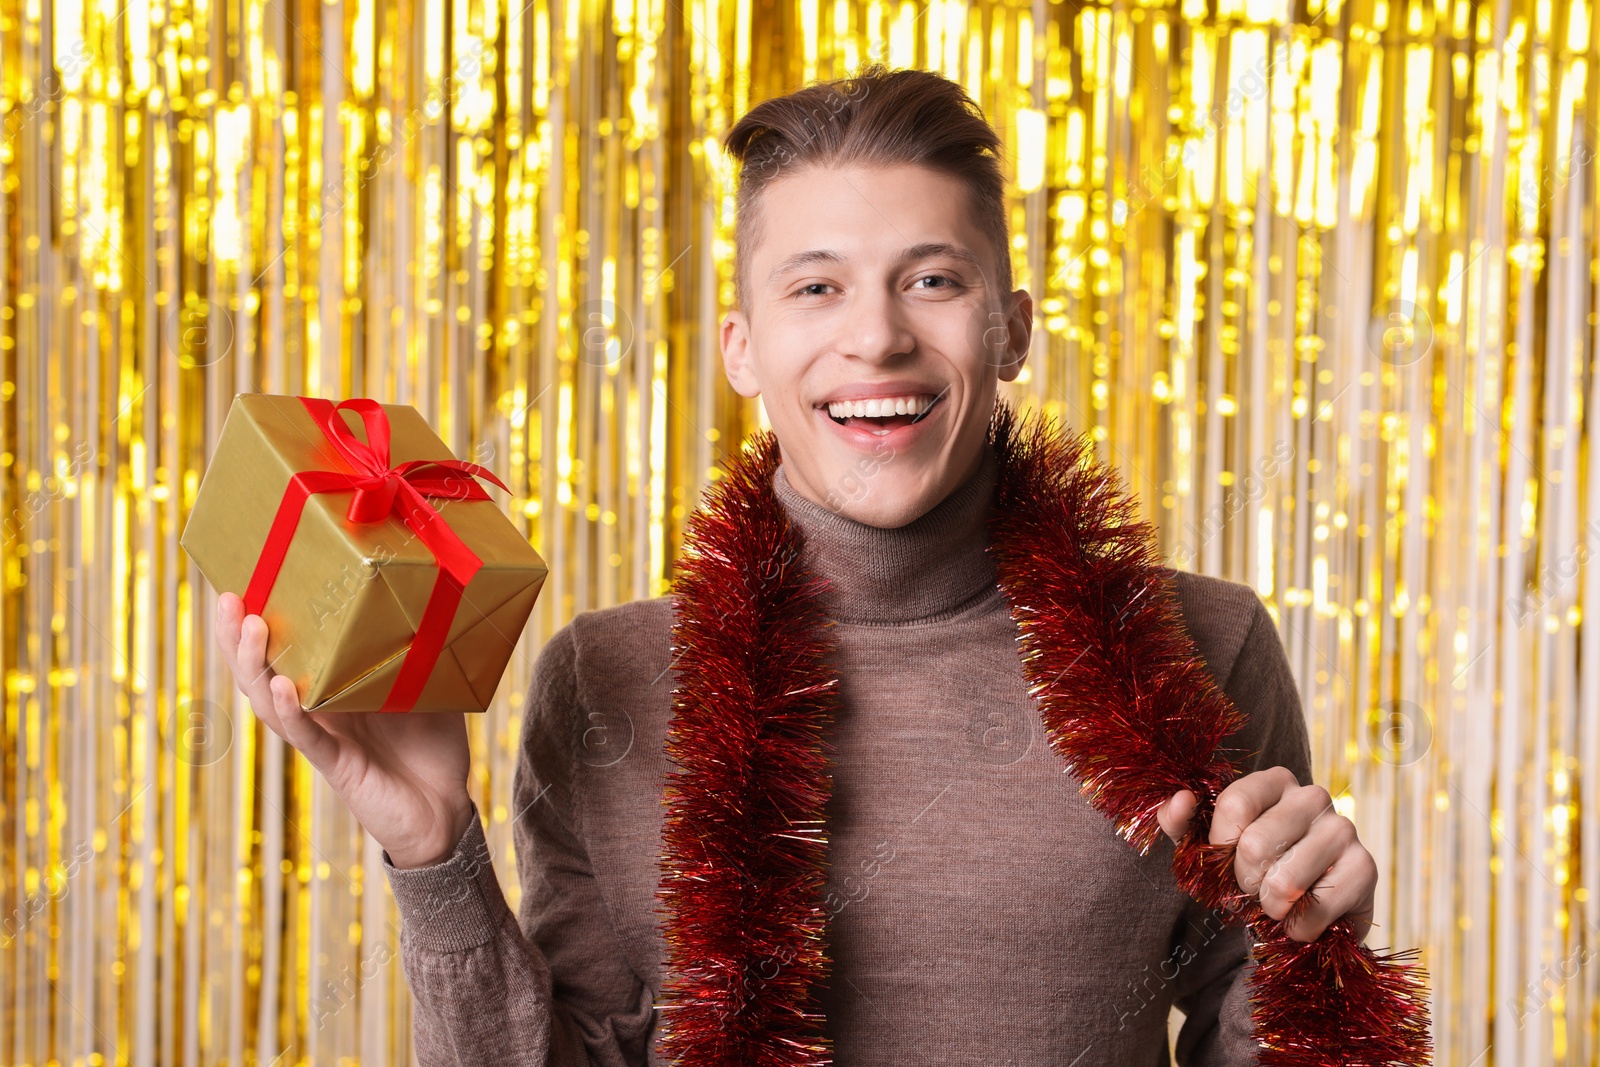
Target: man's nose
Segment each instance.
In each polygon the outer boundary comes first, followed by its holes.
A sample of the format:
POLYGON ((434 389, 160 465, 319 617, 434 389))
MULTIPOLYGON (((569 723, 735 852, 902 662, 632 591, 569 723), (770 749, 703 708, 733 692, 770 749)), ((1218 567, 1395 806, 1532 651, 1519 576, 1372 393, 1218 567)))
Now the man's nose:
POLYGON ((872 362, 881 362, 909 352, 914 346, 914 337, 906 317, 905 309, 893 292, 859 290, 852 299, 842 346, 843 354, 872 362))

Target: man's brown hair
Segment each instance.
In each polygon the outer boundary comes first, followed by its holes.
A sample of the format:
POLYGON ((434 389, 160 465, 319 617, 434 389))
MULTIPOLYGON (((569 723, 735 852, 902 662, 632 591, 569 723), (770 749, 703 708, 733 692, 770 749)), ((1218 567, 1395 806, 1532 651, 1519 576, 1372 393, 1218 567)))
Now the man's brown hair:
POLYGON ((740 164, 736 201, 735 250, 736 303, 745 310, 749 295, 748 258, 761 237, 758 203, 764 187, 784 173, 814 165, 925 166, 960 180, 968 187, 973 218, 995 247, 1001 298, 1011 291, 1012 282, 1004 175, 1000 166, 1001 140, 980 109, 959 84, 933 71, 914 69, 890 70, 876 62, 843 79, 817 83, 758 104, 741 117, 725 136, 724 147, 740 164))

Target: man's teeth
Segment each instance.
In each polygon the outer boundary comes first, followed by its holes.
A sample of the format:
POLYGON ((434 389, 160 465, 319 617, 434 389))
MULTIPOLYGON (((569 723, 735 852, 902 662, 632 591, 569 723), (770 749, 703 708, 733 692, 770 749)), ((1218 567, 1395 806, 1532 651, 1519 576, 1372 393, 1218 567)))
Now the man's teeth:
POLYGON ((828 403, 828 413, 835 418, 866 417, 881 417, 895 415, 921 415, 931 406, 935 399, 932 395, 889 397, 850 401, 837 401, 828 403))

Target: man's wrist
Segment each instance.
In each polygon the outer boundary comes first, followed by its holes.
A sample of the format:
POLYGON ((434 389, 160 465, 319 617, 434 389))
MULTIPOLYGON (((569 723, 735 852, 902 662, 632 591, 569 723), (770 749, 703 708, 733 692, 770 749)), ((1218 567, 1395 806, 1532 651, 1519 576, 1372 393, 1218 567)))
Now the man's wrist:
POLYGON ((477 809, 472 808, 464 835, 441 862, 401 870, 391 854, 384 865, 385 873, 403 922, 403 942, 410 950, 434 954, 451 954, 475 948, 494 940, 510 913, 494 872, 490 850, 477 809))
POLYGON ((449 859, 456 851, 471 825, 471 821, 477 817, 475 807, 469 797, 460 804, 453 806, 447 841, 436 840, 422 843, 416 848, 387 849, 391 865, 398 869, 412 869, 437 865, 449 859))

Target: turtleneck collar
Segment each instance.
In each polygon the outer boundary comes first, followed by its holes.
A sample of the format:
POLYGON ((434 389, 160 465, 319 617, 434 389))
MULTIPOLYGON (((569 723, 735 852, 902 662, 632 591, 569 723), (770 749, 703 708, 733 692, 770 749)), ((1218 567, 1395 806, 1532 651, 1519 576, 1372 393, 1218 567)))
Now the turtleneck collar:
POLYGON ((802 496, 788 481, 783 463, 778 465, 772 480, 775 496, 803 535, 803 565, 831 583, 825 599, 829 616, 842 623, 889 626, 941 621, 997 590, 995 567, 986 550, 988 544, 987 525, 1000 465, 992 444, 985 443, 978 471, 926 514, 899 528, 878 528, 840 515, 802 496))

